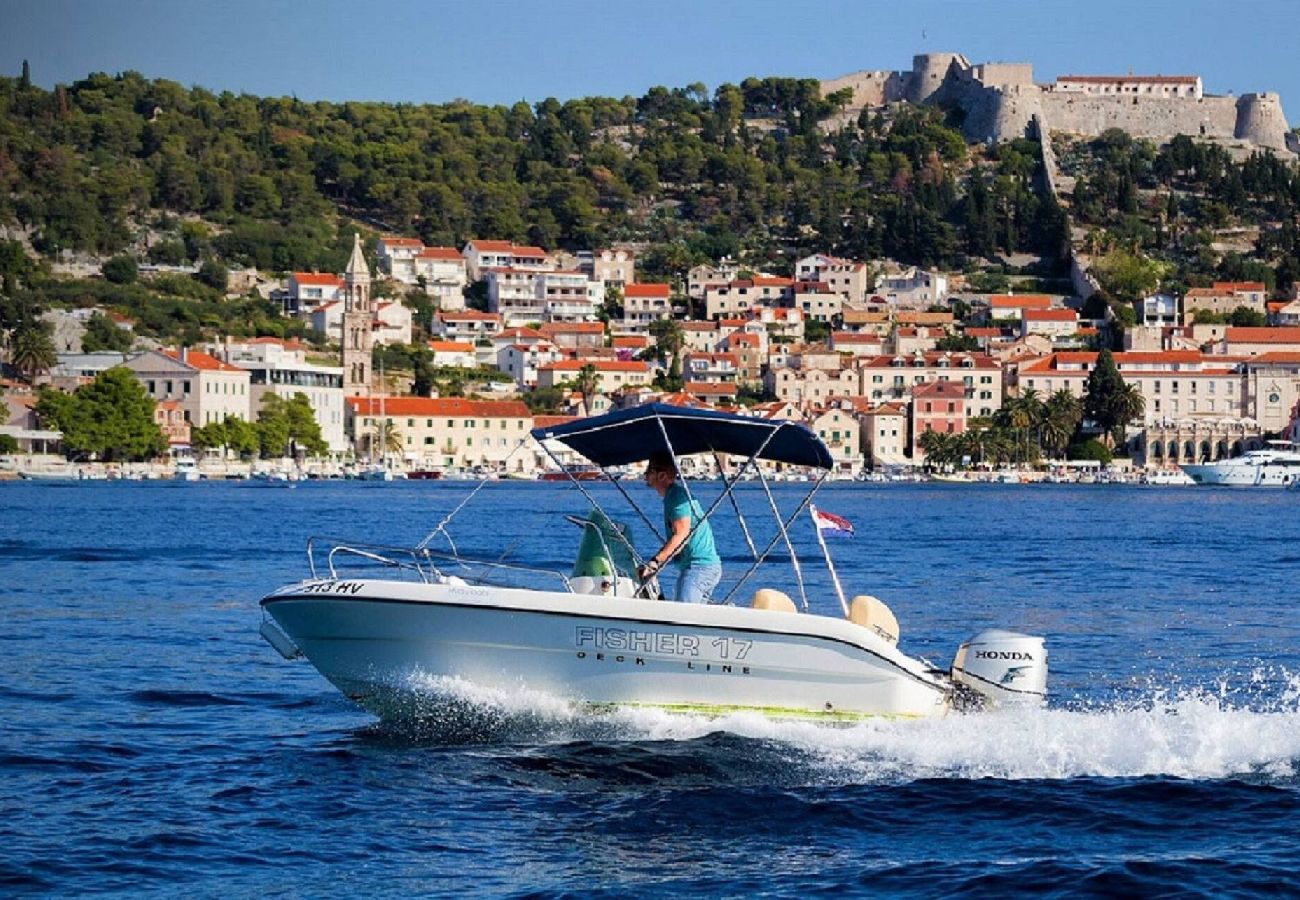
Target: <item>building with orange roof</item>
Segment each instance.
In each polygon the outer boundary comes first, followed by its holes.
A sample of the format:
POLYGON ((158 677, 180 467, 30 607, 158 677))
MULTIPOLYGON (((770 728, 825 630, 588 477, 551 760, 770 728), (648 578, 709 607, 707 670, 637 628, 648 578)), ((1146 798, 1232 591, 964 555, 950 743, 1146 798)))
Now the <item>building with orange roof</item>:
MULTIPOLYGON (((1254 419, 1254 411, 1246 393, 1246 383, 1240 364, 1196 351, 1114 352, 1113 357, 1121 377, 1138 388, 1145 402, 1144 418, 1147 423, 1188 418, 1254 419)), ((1096 363, 1098 353, 1085 351, 1058 352, 1021 364, 1015 377, 1019 390, 1033 389, 1042 397, 1064 389, 1081 399, 1084 395, 1089 374, 1096 363)))
POLYGON ((934 381, 915 386, 912 391, 912 459, 919 463, 924 461, 925 454, 921 446, 921 436, 928 431, 935 431, 944 434, 960 434, 966 430, 965 401, 965 388, 962 383, 953 381, 934 381))
POLYGON ((995 295, 989 296, 986 317, 990 324, 997 321, 1020 320, 1025 310, 1032 309, 1044 310, 1052 308, 1052 298, 1046 295, 1029 294, 1019 295, 995 295))
POLYGON ((1226 286, 1252 283, 1219 282, 1213 288, 1192 288, 1187 291, 1182 300, 1183 309, 1182 324, 1193 324, 1197 311, 1203 311, 1222 316, 1230 315, 1239 308, 1244 308, 1262 315, 1266 313, 1266 293, 1262 288, 1258 291, 1246 290, 1238 291, 1226 286))
POLYGON ((736 354, 724 352, 692 352, 684 355, 682 370, 682 377, 688 381, 698 383, 727 383, 734 386, 737 379, 738 369, 738 360, 736 354))
POLYGON ((562 349, 576 349, 586 347, 603 347, 605 340, 605 326, 601 321, 591 322, 549 322, 542 325, 539 330, 543 337, 562 349))
POLYGON ((623 327, 632 330, 647 329, 652 322, 670 317, 673 313, 670 285, 665 283, 624 284, 623 291, 623 327))
POLYGON ((411 397, 357 396, 346 399, 348 433, 362 455, 374 457, 380 455, 377 442, 386 421, 402 447, 401 456, 408 465, 424 468, 483 468, 523 474, 533 471, 537 462, 528 436, 533 416, 522 401, 411 397))
POLYGON ((876 357, 860 362, 861 385, 857 393, 874 402, 903 401, 910 399, 916 386, 936 381, 952 381, 962 384, 965 390, 965 419, 992 416, 1002 405, 1004 393, 1002 370, 997 360, 985 353, 934 351, 907 355, 896 354, 876 357))
POLYGON ((913 464, 907 453, 909 436, 909 405, 901 402, 877 403, 861 397, 855 397, 848 400, 859 423, 861 447, 864 459, 872 469, 913 464))
POLYGON ((248 371, 225 362, 207 353, 183 347, 178 350, 150 350, 133 357, 123 363, 143 385, 147 394, 156 402, 173 401, 178 404, 184 420, 192 426, 201 426, 224 421, 228 416, 248 421, 255 419, 251 403, 250 376, 248 371))
POLYGON ((309 313, 324 303, 338 300, 343 286, 343 279, 336 274, 309 272, 294 272, 289 275, 286 284, 285 314, 289 316, 301 316, 309 313))
POLYGON ((537 386, 539 369, 543 366, 551 364, 566 358, 566 353, 548 341, 542 340, 537 342, 527 343, 509 343, 500 346, 496 353, 495 361, 496 369, 511 377, 519 390, 531 390, 537 386))
POLYGON ((474 343, 466 341, 448 341, 431 339, 425 342, 432 355, 432 365, 442 367, 465 368, 476 368, 478 364, 474 343))
POLYGON ((706 319, 715 319, 730 317, 745 317, 753 308, 765 306, 775 307, 787 305, 794 298, 794 279, 756 276, 754 278, 735 280, 724 285, 708 285, 704 293, 706 319))
POLYGON ((1250 356, 1276 351, 1300 351, 1300 325, 1287 327, 1227 327, 1219 350, 1223 354, 1250 356))
POLYGON ((439 339, 477 341, 481 339, 489 339, 501 332, 504 326, 501 316, 495 314, 473 310, 464 310, 453 312, 440 312, 435 314, 431 327, 431 334, 439 339))
POLYGON ((587 365, 592 366, 595 372, 598 392, 611 394, 630 386, 649 384, 653 377, 650 365, 640 361, 616 360, 562 360, 540 366, 538 370, 537 388, 552 388, 577 379, 582 368, 587 365))
POLYGON ((509 241, 485 240, 472 240, 467 243, 461 252, 466 263, 468 280, 473 281, 482 281, 487 271, 494 268, 517 269, 532 271, 543 271, 551 267, 547 259, 545 251, 536 246, 518 246, 509 241))
POLYGON ((1079 316, 1075 310, 1063 308, 1053 309, 1024 309, 1021 321, 1021 337, 1033 334, 1039 334, 1051 337, 1062 337, 1074 334, 1078 330, 1079 316))

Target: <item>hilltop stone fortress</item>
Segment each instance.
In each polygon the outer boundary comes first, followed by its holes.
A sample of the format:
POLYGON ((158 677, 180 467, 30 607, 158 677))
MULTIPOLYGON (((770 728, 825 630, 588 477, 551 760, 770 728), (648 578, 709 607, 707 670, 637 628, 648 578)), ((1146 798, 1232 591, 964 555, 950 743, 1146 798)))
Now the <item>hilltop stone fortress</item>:
POLYGON ((896 102, 952 104, 964 111, 963 133, 969 142, 1000 141, 1029 136, 1044 137, 1052 131, 1092 136, 1116 127, 1135 137, 1166 139, 1178 134, 1245 143, 1281 152, 1300 153, 1300 143, 1289 128, 1277 93, 1244 93, 1241 97, 1205 95, 1200 76, 1060 76, 1051 85, 1034 83, 1032 65, 1025 63, 986 63, 973 65, 957 52, 914 55, 912 71, 864 71, 822 82, 822 95, 848 87, 854 91, 846 115, 896 102))

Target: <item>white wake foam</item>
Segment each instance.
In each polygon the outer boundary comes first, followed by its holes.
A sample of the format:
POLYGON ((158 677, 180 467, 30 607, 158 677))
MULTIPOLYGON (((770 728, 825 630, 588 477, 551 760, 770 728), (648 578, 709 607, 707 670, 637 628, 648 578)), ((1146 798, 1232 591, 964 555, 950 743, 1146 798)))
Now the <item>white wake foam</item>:
POLYGON ((691 741, 720 731, 785 747, 803 776, 828 783, 878 783, 930 778, 1064 779, 1068 778, 1166 776, 1201 780, 1250 775, 1268 780, 1300 778, 1300 676, 1285 675, 1282 695, 1262 706, 1256 696, 1249 707, 1234 705, 1231 692, 1196 690, 1153 696, 1145 702, 1090 709, 1019 709, 949 716, 933 720, 871 720, 857 724, 828 726, 802 720, 774 720, 755 713, 737 713, 716 717, 672 713, 651 708, 626 708, 597 713, 559 697, 524 689, 488 690, 457 679, 424 679, 431 720, 450 728, 448 739, 554 742, 580 740, 691 741))

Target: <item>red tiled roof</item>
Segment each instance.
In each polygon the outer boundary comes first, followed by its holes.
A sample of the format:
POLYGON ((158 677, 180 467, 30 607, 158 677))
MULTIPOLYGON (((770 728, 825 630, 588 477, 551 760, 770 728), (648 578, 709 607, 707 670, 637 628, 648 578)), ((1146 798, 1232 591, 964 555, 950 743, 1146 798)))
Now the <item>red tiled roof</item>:
POLYGON ((463 261, 462 253, 454 248, 448 247, 427 247, 417 254, 417 258, 428 259, 439 259, 459 261, 463 261))
POLYGON ((540 332, 544 335, 560 333, 604 334, 604 324, 600 322, 578 322, 576 323, 548 323, 541 325, 540 332))
POLYGON ((1300 326, 1287 326, 1283 327, 1227 327, 1225 334, 1225 340, 1229 343, 1295 343, 1300 344, 1300 326))
POLYGON ((620 335, 612 337, 612 346, 616 348, 624 348, 641 349, 649 346, 650 340, 648 336, 624 335, 620 335))
POLYGON ((734 383, 685 382, 683 386, 685 392, 699 396, 711 395, 732 397, 736 396, 738 389, 734 383))
POLYGON ((181 360, 179 351, 171 350, 161 350, 163 354, 174 360, 179 361, 196 369, 212 371, 241 372, 246 372, 247 370, 226 363, 204 352, 193 350, 186 350, 185 359, 181 360))
POLYGON ((1036 309, 1046 309, 1051 307, 1051 298, 1045 295, 1038 295, 1026 294, 1024 295, 992 295, 989 299, 990 307, 996 309, 1012 309, 1016 308, 1025 309, 1031 308, 1036 309))
POLYGON ((346 402, 356 415, 367 416, 422 416, 431 417, 470 416, 486 418, 531 418, 530 410, 522 401, 490 400, 469 400, 462 398, 392 397, 356 397, 346 397, 346 402))
POLYGON ((468 245, 478 252, 505 253, 509 252, 513 249, 513 245, 510 241, 487 240, 470 240, 468 245))
POLYGON ((623 292, 625 298, 667 298, 670 294, 670 286, 665 283, 637 283, 624 285, 623 292))
POLYGON ((882 337, 873 333, 839 332, 834 332, 831 336, 832 345, 841 344, 878 344, 884 341, 882 337))
POLYGON ((1249 363, 1300 364, 1300 352, 1280 351, 1270 351, 1250 358, 1249 363))
POLYGON ((293 272, 290 277, 299 285, 325 286, 332 286, 337 287, 342 286, 343 280, 338 276, 331 274, 300 272, 293 272))
POLYGON ((914 386, 912 390, 913 397, 922 396, 951 397, 964 397, 966 388, 962 382, 946 381, 933 381, 914 386))
POLYGON ((1078 321, 1078 315, 1074 310, 1066 309, 1025 309, 1022 317, 1026 321, 1061 321, 1074 322, 1078 321))
POLYGON ((553 415, 541 415, 534 417, 534 428, 551 428, 566 424, 570 422, 575 421, 580 417, 575 416, 553 415))
POLYGON ((599 372, 612 372, 619 371, 644 373, 648 371, 646 364, 640 362, 609 359, 580 359, 556 361, 542 368, 555 371, 578 371, 585 365, 591 365, 599 372))
POLYGON ((392 236, 383 236, 379 239, 382 244, 392 247, 418 247, 422 246, 422 241, 413 238, 409 238, 392 236))
POLYGON ((1248 281, 1244 282, 1229 282, 1214 282, 1212 287, 1217 290, 1221 290, 1231 292, 1262 292, 1267 290, 1265 283, 1261 282, 1248 281))
POLYGON ((444 322, 455 321, 501 321, 501 316, 496 314, 470 310, 458 312, 437 313, 436 315, 439 320, 444 322))
POLYGON ((448 341, 430 340, 426 343, 429 349, 435 352, 451 352, 474 353, 474 345, 468 342, 448 341))
POLYGON ((1066 81, 1075 81, 1089 83, 1134 83, 1167 84, 1195 84, 1198 76, 1186 75, 1167 76, 1163 75, 1120 75, 1116 76, 1102 75, 1062 75, 1057 77, 1057 82, 1066 81))

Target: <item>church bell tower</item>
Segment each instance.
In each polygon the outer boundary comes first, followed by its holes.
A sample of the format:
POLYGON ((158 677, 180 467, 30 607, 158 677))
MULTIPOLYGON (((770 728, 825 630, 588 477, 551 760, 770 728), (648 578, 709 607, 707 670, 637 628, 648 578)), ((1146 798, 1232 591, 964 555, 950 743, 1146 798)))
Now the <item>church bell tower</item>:
POLYGON ((343 370, 343 384, 346 395, 368 394, 371 385, 372 335, 371 279, 368 266, 363 256, 359 234, 354 233, 354 247, 344 275, 343 292, 344 309, 342 320, 341 362, 343 370))

